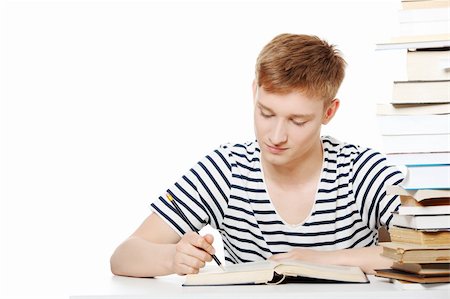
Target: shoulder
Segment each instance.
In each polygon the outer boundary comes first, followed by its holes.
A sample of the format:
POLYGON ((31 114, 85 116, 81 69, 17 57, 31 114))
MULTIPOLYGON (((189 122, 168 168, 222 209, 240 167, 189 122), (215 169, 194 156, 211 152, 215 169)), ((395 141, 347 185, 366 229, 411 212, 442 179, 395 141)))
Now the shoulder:
POLYGON ((255 162, 259 161, 260 150, 258 145, 256 141, 252 142, 238 143, 224 143, 219 146, 213 150, 208 154, 204 158, 200 163, 206 162, 216 164, 225 164, 231 170, 233 167, 238 166, 251 167, 255 162))
POLYGON ((257 152, 258 154, 260 151, 258 143, 255 141, 250 141, 252 142, 234 143, 225 143, 220 145, 220 149, 223 150, 227 151, 231 153, 243 155, 253 155, 257 152))
POLYGON ((333 137, 329 136, 322 136, 321 138, 323 146, 325 151, 332 154, 343 155, 353 155, 358 154, 361 150, 360 146, 348 143, 343 142, 333 137))
POLYGON ((385 156, 378 151, 370 148, 365 147, 350 143, 343 142, 333 137, 329 136, 322 136, 322 142, 324 150, 328 155, 334 158, 340 164, 350 163, 355 164, 370 160, 384 161, 386 160, 385 156))
POLYGON ((330 159, 335 161, 336 172, 341 173, 347 173, 351 175, 351 180, 358 185, 366 182, 368 184, 373 181, 379 181, 382 183, 397 184, 403 180, 404 176, 401 171, 399 171, 397 167, 389 164, 386 159, 385 155, 374 149, 346 143, 342 143, 331 137, 324 137, 323 140, 324 149, 328 148, 330 152, 328 155, 330 159))
POLYGON ((234 173, 238 173, 241 175, 250 173, 255 173, 260 171, 260 149, 256 140, 251 142, 235 143, 229 143, 223 144, 215 151, 218 153, 226 160, 230 170, 234 173))
POLYGON ((222 144, 218 150, 229 157, 230 159, 235 160, 253 161, 255 159, 259 159, 260 153, 259 144, 255 141, 251 142, 239 143, 228 143, 222 144))

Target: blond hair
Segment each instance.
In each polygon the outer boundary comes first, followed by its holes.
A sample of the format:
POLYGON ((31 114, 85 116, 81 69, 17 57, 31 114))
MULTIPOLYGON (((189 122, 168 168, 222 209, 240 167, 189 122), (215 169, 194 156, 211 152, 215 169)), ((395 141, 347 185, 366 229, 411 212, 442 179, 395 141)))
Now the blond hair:
POLYGON ((271 93, 285 94, 294 91, 298 91, 304 93, 309 96, 316 97, 323 99, 327 102, 334 99, 345 75, 346 62, 334 45, 331 45, 316 36, 289 34, 280 34, 270 41, 262 50, 257 59, 256 68, 256 82, 258 86, 271 93))

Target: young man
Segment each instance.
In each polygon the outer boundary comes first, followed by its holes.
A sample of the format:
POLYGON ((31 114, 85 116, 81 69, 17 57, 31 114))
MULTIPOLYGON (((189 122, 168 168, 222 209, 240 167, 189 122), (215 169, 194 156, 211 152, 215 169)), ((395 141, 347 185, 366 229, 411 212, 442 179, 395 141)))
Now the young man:
MULTIPOLYGON (((399 205, 398 198, 386 196, 385 184, 398 184, 403 178, 400 172, 386 164, 384 157, 376 151, 341 142, 331 137, 320 137, 321 127, 332 119, 339 107, 339 101, 335 96, 344 77, 345 61, 334 47, 314 36, 283 34, 274 38, 262 51, 257 59, 255 80, 253 84, 255 142, 224 145, 205 157, 167 191, 175 200, 197 229, 209 224, 220 232, 223 239, 226 263, 239 263, 267 259, 298 259, 320 263, 360 266, 366 273, 373 273, 373 269, 390 267, 390 261, 380 256, 381 248, 377 245, 378 227, 389 224, 391 214, 399 205)), ((111 258, 112 273, 119 275, 149 277, 175 273, 180 274, 197 273, 214 254, 212 235, 200 236, 192 231, 163 194, 151 205, 153 212, 133 234, 118 247, 111 258)))

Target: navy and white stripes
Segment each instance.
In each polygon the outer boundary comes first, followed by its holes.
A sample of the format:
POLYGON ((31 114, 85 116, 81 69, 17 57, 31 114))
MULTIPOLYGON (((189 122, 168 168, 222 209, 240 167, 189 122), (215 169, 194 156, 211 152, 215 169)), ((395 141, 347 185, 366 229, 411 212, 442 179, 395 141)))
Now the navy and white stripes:
MULTIPOLYGON (((223 239, 226 262, 237 263, 265 259, 276 253, 286 252, 296 247, 312 248, 322 250, 330 250, 369 246, 377 243, 377 228, 382 225, 388 225, 391 218, 391 212, 398 208, 399 199, 385 195, 385 184, 399 184, 404 176, 395 168, 387 165, 384 157, 378 152, 339 142, 331 137, 322 137, 324 162, 315 202, 310 214, 304 222, 295 226, 285 223, 277 213, 266 190, 260 162, 260 152, 257 142, 221 146, 201 161, 168 190, 195 226, 199 229, 208 224, 219 230, 223 239)), ((159 215, 180 235, 189 230, 188 225, 179 217, 163 195, 151 205, 153 211, 159 215)))

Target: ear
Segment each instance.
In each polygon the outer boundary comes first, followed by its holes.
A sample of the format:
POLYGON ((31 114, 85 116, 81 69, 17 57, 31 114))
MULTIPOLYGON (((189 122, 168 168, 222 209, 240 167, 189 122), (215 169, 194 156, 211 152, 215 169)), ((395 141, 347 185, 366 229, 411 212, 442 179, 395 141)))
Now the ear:
POLYGON ((322 124, 324 124, 325 125, 329 123, 336 113, 340 105, 340 100, 336 98, 331 101, 331 102, 325 110, 322 120, 322 124))
POLYGON ((256 99, 258 90, 258 86, 257 85, 256 80, 253 80, 252 87, 253 96, 253 100, 254 104, 256 103, 256 99))

